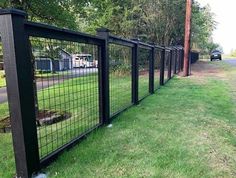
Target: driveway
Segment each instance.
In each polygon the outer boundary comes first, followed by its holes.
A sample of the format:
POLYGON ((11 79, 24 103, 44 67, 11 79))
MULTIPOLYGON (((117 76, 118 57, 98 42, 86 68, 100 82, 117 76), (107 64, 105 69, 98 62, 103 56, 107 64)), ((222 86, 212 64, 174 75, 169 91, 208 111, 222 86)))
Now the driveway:
MULTIPOLYGON (((98 71, 97 68, 91 68, 83 69, 79 68, 77 69, 73 69, 69 71, 68 70, 68 74, 66 73, 63 77, 63 75, 58 77, 54 77, 45 79, 38 79, 37 82, 37 89, 40 90, 46 88, 47 88, 56 84, 58 84, 64 82, 64 81, 69 79, 78 77, 83 76, 88 74, 97 72, 98 71)), ((6 102, 7 100, 7 91, 6 87, 2 87, 4 88, 0 88, 0 104, 6 102)))

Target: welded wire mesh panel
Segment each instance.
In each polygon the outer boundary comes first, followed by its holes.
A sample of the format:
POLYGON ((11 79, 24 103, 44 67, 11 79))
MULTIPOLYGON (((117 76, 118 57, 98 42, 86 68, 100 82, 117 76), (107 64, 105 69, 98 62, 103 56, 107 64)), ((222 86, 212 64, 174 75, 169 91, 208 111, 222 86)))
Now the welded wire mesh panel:
POLYGON ((169 77, 169 69, 170 65, 169 67, 170 63, 170 59, 171 55, 170 57, 170 52, 171 51, 167 50, 166 49, 165 54, 164 69, 164 82, 168 81, 169 77))
POLYGON ((158 89, 160 85, 160 76, 161 60, 161 56, 162 52, 161 49, 157 49, 155 50, 154 63, 154 89, 158 89))
POLYGON ((152 51, 147 49, 141 48, 139 48, 138 65, 139 73, 138 90, 139 100, 143 98, 149 94, 149 62, 152 55, 152 51))
POLYGON ((132 48, 119 45, 115 44, 110 44, 109 47, 109 68, 110 100, 110 112, 111 116, 112 116, 117 113, 128 107, 132 104, 132 85, 131 70, 132 52, 132 48))
POLYGON ((84 44, 72 42, 41 38, 30 38, 32 49, 32 54, 35 83, 35 93, 37 114, 36 119, 38 134, 38 139, 40 158, 43 158, 56 150, 90 130, 99 125, 99 106, 98 75, 98 71, 97 67, 98 59, 98 47, 93 45, 84 44))

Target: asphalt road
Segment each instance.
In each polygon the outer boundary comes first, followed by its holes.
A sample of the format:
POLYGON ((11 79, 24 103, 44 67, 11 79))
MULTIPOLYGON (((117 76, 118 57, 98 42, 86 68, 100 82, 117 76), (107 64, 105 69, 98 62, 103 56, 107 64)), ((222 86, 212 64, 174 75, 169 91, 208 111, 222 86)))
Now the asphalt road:
POLYGON ((223 59, 223 61, 231 65, 236 66, 236 59, 223 59))
MULTIPOLYGON (((89 68, 85 69, 79 68, 78 69, 74 69, 70 71, 69 70, 67 75, 67 73, 63 76, 58 77, 54 78, 46 79, 38 79, 37 82, 37 90, 41 90, 42 89, 47 88, 56 84, 62 83, 64 81, 69 79, 78 77, 83 76, 88 74, 97 72, 98 70, 95 68, 89 68)), ((3 103, 7 101, 7 91, 6 87, 2 87, 4 88, 0 88, 0 103, 3 103)))

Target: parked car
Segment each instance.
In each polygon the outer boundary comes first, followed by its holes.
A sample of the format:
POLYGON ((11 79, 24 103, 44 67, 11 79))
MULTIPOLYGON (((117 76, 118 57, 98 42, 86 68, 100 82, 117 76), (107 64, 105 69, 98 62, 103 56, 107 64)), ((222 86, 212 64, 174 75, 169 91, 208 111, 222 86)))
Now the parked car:
POLYGON ((220 51, 219 50, 215 50, 211 52, 210 59, 212 61, 217 59, 222 60, 222 55, 220 51))
POLYGON ((73 57, 72 62, 73 60, 73 66, 74 68, 83 67, 85 68, 90 67, 97 67, 98 65, 98 61, 93 59, 93 56, 90 54, 76 54, 72 55, 73 57))

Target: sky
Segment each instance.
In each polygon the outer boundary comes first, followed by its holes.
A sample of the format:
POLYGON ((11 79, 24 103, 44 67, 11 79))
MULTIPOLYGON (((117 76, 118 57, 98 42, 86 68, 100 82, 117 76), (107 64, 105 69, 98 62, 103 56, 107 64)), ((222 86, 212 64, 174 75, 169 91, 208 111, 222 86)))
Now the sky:
POLYGON ((223 47, 224 53, 229 54, 232 49, 236 49, 236 4, 236 0, 197 0, 201 5, 205 5, 209 4, 212 10, 212 11, 215 15, 215 19, 218 24, 216 29, 213 34, 213 38, 214 42, 218 43, 223 47))

